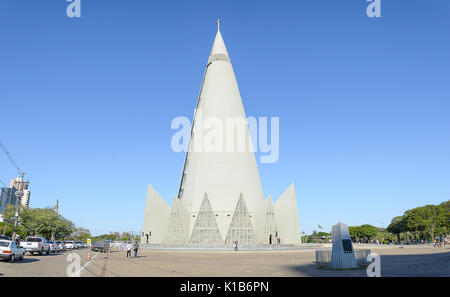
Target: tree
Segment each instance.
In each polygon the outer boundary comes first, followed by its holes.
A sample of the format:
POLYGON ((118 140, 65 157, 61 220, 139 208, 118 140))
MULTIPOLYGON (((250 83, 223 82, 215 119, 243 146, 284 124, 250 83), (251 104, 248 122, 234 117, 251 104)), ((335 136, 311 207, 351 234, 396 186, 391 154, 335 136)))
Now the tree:
POLYGON ((443 208, 446 213, 450 213, 450 200, 449 200, 445 202, 444 202, 439 205, 440 206, 443 208))
POLYGON ((376 237, 380 242, 381 243, 388 243, 394 241, 397 237, 398 236, 385 230, 379 230, 376 236, 376 237))
POLYGON ((318 235, 316 234, 318 234, 316 230, 313 230, 312 236, 313 236, 315 244, 316 242, 317 244, 318 235))
POLYGON ((96 236, 92 238, 94 242, 98 241, 111 240, 115 240, 115 238, 114 234, 104 234, 102 235, 96 236))
POLYGON ((406 231, 405 225, 404 218, 403 216, 397 216, 392 219, 391 224, 387 227, 387 231, 391 233, 396 235, 399 242, 401 240, 399 235, 405 231, 406 231))
POLYGON ((360 236, 364 238, 365 239, 370 240, 374 239, 378 232, 376 227, 368 224, 363 224, 365 225, 361 225, 359 229, 360 236))
MULTIPOLYGON (((16 206, 12 204, 7 204, 5 208, 2 213, 4 222, 1 224, 0 233, 3 233, 4 235, 11 236, 13 235, 14 229, 15 220, 16 206)), ((22 212, 25 208, 24 206, 19 204, 19 212, 18 223, 16 233, 22 238, 26 236, 26 234, 25 230, 21 224, 20 225, 21 220, 21 216, 22 212)))
POLYGON ((405 212, 404 219, 406 230, 407 230, 415 234, 416 239, 423 234, 426 239, 433 239, 436 228, 446 225, 446 219, 445 210, 443 207, 434 205, 426 205, 426 206, 414 208, 405 212))
POLYGON ((56 238, 63 238, 71 234, 74 228, 74 224, 70 221, 58 214, 51 208, 47 208, 39 209, 40 208, 32 209, 27 208, 23 210, 20 216, 22 225, 26 230, 28 235, 39 235, 49 239, 53 233, 56 238))
POLYGON ((7 204, 5 208, 2 213, 3 219, 2 228, 1 230, 2 234, 9 235, 9 229, 10 229, 12 233, 12 229, 10 225, 14 224, 14 220, 15 212, 16 211, 15 206, 11 204, 7 204))
POLYGON ((87 242, 87 239, 92 237, 89 229, 88 229, 81 227, 77 227, 79 228, 74 228, 74 229, 71 235, 72 235, 72 238, 77 241, 87 242))
POLYGON ((353 241, 359 241, 361 236, 360 237, 360 233, 359 231, 360 227, 358 226, 351 226, 349 227, 349 231, 350 237, 351 237, 353 241))
POLYGON ((446 231, 447 232, 450 232, 450 200, 447 201, 440 204, 440 205, 444 210, 444 224, 446 231))
POLYGON ((116 232, 112 233, 114 240, 120 240, 120 233, 119 232, 116 232))

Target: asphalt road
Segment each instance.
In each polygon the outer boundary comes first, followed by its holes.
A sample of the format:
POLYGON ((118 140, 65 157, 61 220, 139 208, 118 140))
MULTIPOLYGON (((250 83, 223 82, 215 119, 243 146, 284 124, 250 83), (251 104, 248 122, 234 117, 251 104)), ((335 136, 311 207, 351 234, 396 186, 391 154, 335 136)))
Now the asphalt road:
MULTIPOLYGON (((366 269, 338 271, 318 269, 314 263, 314 250, 290 251, 198 251, 174 251, 140 250, 138 258, 126 258, 125 251, 114 251, 109 254, 93 252, 86 248, 64 253, 39 256, 26 255, 25 260, 12 263, 0 260, 0 277, 21 276, 26 277, 55 276, 66 277, 68 272, 81 269, 81 277, 111 277, 134 276, 175 276, 179 277, 214 276, 232 277, 247 276, 259 277, 268 276, 280 277, 311 276, 357 276, 362 277, 366 276, 366 269), (92 261, 86 260, 90 252, 92 261), (78 258, 78 266, 73 266, 78 258)), ((394 248, 372 249, 372 253, 378 253, 381 258, 381 276, 443 276, 450 277, 450 247, 443 248, 394 248)))
MULTIPOLYGON (((67 256, 72 252, 68 251, 67 252, 51 253, 48 255, 31 255, 26 252, 24 260, 11 263, 5 260, 0 260, 0 277, 13 277, 17 276, 24 277, 40 277, 67 276, 66 271, 67 267, 71 262, 67 262, 67 256)), ((80 263, 82 267, 87 261, 87 256, 90 251, 88 248, 74 250, 76 251, 74 252, 80 255, 80 263)), ((97 253, 91 253, 92 255, 97 253)))

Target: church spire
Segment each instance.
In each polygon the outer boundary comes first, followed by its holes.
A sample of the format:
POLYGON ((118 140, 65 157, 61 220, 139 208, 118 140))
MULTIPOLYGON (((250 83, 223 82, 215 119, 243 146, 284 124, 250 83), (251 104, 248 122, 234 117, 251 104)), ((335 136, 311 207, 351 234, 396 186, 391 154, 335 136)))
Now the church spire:
POLYGON ((192 213, 188 238, 192 234, 196 217, 201 208, 203 196, 207 193, 209 201, 215 212, 213 218, 220 213, 217 222, 222 238, 226 238, 237 203, 242 193, 250 217, 254 220, 264 200, 259 174, 251 140, 244 108, 236 79, 226 46, 220 31, 220 20, 217 21, 218 28, 210 54, 202 83, 192 126, 192 133, 189 142, 189 150, 186 154, 186 159, 180 183, 179 197, 187 210, 192 213), (222 124, 232 119, 241 127, 228 128, 223 126, 228 131, 222 130, 222 137, 214 138, 214 148, 207 151, 205 144, 210 131, 204 128, 204 122, 212 119, 219 120, 222 124), (237 129, 242 136, 241 138, 228 136, 237 129))
POLYGON ((221 20, 219 18, 217 21, 218 26, 218 30, 216 35, 214 41, 210 54, 210 58, 211 57, 218 54, 220 55, 224 55, 228 57, 228 52, 221 34, 220 29, 220 24, 221 20))
POLYGON ((218 33, 220 30, 220 24, 222 21, 223 20, 219 19, 216 21, 216 23, 218 27, 218 33))

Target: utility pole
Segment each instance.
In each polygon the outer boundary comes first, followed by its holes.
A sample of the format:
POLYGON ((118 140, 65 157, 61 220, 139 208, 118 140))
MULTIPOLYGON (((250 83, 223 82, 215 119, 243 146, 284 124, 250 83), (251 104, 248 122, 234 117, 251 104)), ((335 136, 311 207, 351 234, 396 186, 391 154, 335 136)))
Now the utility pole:
MULTIPOLYGON (((19 211, 19 206, 21 203, 21 198, 23 197, 24 193, 23 191, 16 191, 15 194, 16 198, 17 196, 18 201, 16 201, 16 210, 15 217, 14 230, 12 238, 12 241, 15 241, 16 237, 16 231, 18 223, 19 211)), ((23 174, 22 177, 23 179, 23 174)))
POLYGON ((7 233, 6 232, 7 224, 8 223, 4 222, 4 227, 3 234, 7 233))
MULTIPOLYGON (((59 203, 57 199, 56 203, 56 207, 55 205, 54 210, 56 213, 57 215, 58 213, 59 207, 59 203)), ((54 232, 52 229, 51 241, 54 241, 55 239, 54 232)))

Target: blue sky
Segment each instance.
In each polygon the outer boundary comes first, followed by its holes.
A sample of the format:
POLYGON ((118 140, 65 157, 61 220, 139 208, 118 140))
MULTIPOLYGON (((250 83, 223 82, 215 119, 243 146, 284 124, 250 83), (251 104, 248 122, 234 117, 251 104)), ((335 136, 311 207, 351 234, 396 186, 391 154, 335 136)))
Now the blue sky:
MULTIPOLYGON (((63 0, 0 0, 0 138, 31 180, 31 207, 51 206, 58 198, 63 216, 97 234, 113 231, 141 231, 147 186, 151 183, 170 204, 177 191, 185 154, 171 152, 170 140, 175 131, 169 127, 175 116, 192 117, 206 62, 216 31, 216 18, 224 19, 221 28, 236 74, 247 116, 280 116, 280 158, 275 164, 258 164, 265 196, 279 197, 291 182, 295 182, 301 230, 309 233, 319 224, 328 230, 340 220, 349 225, 370 224, 386 227, 392 218, 415 206, 438 203, 450 199, 450 56, 450 2, 445 0, 382 0, 382 18, 376 19, 366 17, 366 0, 338 1, 324 0, 268 1, 216 1, 82 0, 82 18, 69 19, 64 12, 68 3, 63 0)), ((0 155, 0 180, 7 182, 15 176, 15 170, 4 155, 0 155)))

